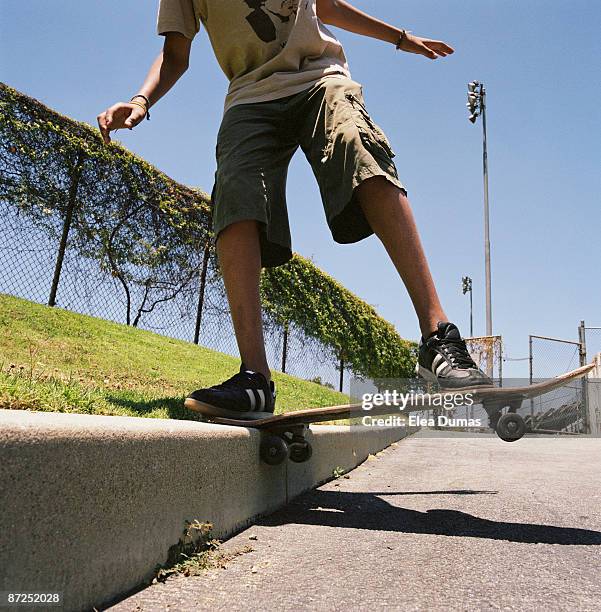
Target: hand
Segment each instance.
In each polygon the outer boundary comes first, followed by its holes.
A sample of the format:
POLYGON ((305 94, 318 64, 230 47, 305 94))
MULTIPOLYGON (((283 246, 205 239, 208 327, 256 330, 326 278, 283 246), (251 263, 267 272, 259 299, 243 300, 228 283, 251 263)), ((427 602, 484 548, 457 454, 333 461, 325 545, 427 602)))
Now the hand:
POLYGON ((110 131, 126 127, 131 130, 146 117, 146 111, 140 106, 135 104, 119 102, 97 116, 98 125, 105 144, 111 143, 110 131))
POLYGON ((433 40, 412 35, 412 34, 407 33, 403 38, 400 49, 407 52, 419 54, 434 60, 440 56, 445 57, 450 54, 454 53, 454 49, 441 41, 433 40))

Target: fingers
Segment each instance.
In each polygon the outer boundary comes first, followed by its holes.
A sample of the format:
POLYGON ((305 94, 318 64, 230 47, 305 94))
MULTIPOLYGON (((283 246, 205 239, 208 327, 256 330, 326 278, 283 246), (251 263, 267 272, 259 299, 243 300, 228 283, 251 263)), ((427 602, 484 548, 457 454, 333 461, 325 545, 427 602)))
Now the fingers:
POLYGON ((114 111, 113 111, 112 107, 106 111, 105 122, 108 130, 114 129, 113 126, 114 111))
POLYGON ((445 43, 441 41, 424 40, 424 44, 434 51, 439 55, 445 57, 450 54, 454 53, 454 49, 445 43))
POLYGON ((416 39, 412 48, 408 49, 407 50, 413 53, 422 55, 430 59, 437 59, 438 55, 435 51, 427 46, 426 41, 420 39, 416 39))
POLYGON ((454 49, 442 41, 428 39, 407 35, 407 46, 402 48, 407 51, 414 53, 420 54, 430 59, 434 60, 440 57, 445 57, 455 52, 454 49))
POLYGON ((111 107, 99 115, 98 114, 97 120, 99 127, 100 132, 102 137, 105 144, 109 144, 111 141, 110 135, 110 131, 115 129, 113 122, 114 113, 113 111, 114 107, 111 107))
POLYGON ((438 58, 438 56, 436 52, 428 47, 425 43, 420 46, 420 51, 422 55, 429 58, 434 60, 438 58))
POLYGON ((117 103, 96 117, 101 135, 105 144, 111 143, 110 132, 125 127, 131 130, 146 116, 146 112, 140 106, 126 103, 117 103))
POLYGON ((443 54, 448 55, 454 53, 454 49, 442 41, 432 40, 424 40, 424 43, 437 52, 443 54))
POLYGON ((134 105, 128 117, 124 122, 124 126, 131 130, 134 127, 139 124, 142 119, 147 115, 138 105, 134 105))
POLYGON ((451 54, 454 53, 454 49, 442 42, 438 41, 423 40, 422 43, 423 49, 422 54, 431 59, 436 59, 439 57, 446 57, 451 54))
POLYGON ((110 135, 110 131, 107 126, 106 121, 106 111, 97 116, 97 120, 99 127, 100 132, 102 137, 105 144, 109 144, 111 142, 110 135))

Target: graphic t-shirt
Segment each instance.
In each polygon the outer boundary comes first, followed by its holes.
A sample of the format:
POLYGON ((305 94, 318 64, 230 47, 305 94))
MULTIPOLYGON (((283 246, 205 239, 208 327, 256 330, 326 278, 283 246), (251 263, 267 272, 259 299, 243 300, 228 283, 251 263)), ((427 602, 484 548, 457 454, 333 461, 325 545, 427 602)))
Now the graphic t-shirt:
POLYGON ((179 32, 191 40, 196 36, 202 23, 207 32, 218 62, 230 82, 223 112, 237 104, 265 101, 293 95, 310 87, 326 76, 351 77, 342 45, 317 17, 315 0, 160 0, 157 18, 157 34, 163 34, 170 31, 179 32))

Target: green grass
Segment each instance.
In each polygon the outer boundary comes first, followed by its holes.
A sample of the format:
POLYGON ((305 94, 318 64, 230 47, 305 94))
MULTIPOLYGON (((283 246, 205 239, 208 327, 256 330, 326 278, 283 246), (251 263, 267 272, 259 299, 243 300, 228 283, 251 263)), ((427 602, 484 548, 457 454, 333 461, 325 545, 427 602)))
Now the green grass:
MULTIPOLYGON (((0 294, 0 408, 128 416, 198 420, 198 416, 183 408, 183 398, 192 390, 218 383, 231 376, 239 367, 239 359, 209 349, 142 330, 0 294)), ((338 404, 348 401, 346 396, 317 384, 275 372, 274 379, 278 388, 277 412, 338 404)))

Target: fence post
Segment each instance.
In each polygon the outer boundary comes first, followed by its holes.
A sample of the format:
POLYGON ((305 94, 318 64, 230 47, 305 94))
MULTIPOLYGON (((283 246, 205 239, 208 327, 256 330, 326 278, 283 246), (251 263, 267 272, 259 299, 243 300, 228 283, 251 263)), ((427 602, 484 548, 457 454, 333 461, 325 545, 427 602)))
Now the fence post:
POLYGON ((193 343, 199 344, 200 329, 203 309, 206 284, 206 280, 208 265, 210 254, 209 242, 207 241, 204 251, 203 258, 203 263, 200 276, 199 297, 196 316, 194 338, 193 343))
POLYGON ((60 242, 48 301, 48 305, 52 307, 56 306, 56 297, 59 283, 70 230, 72 222, 74 210, 76 205, 78 186, 83 166, 83 152, 79 150, 76 163, 70 186, 66 212, 64 220, 60 242))
POLYGON ((587 364, 586 336, 585 321, 581 321, 578 330, 578 334, 580 346, 580 366, 583 366, 587 364))
POLYGON ((283 328, 283 341, 282 356, 281 369, 282 373, 286 373, 286 365, 288 346, 288 335, 289 331, 288 322, 285 322, 283 328))
POLYGON ((503 381, 503 345, 502 336, 499 336, 499 358, 498 369, 499 383, 499 387, 502 387, 503 381))
MULTIPOLYGON (((532 385, 533 383, 533 339, 532 335, 529 335, 529 384, 532 385)), ((531 429, 534 430, 534 402, 533 398, 530 398, 530 405, 531 425, 531 429)))
POLYGON ((342 350, 340 352, 340 368, 339 387, 339 391, 342 392, 343 391, 344 373, 344 354, 342 350))
MULTIPOLYGON (((584 433, 588 433, 590 422, 588 411, 589 406, 588 397, 587 377, 583 377, 581 380, 583 408, 583 425, 584 433)), ((580 366, 586 365, 587 361, 586 334, 585 321, 581 320, 578 330, 580 366)))

